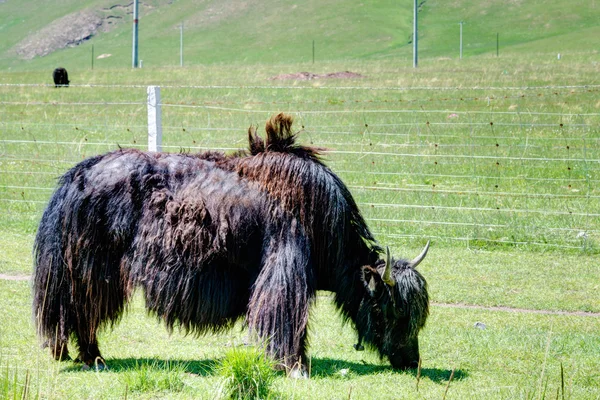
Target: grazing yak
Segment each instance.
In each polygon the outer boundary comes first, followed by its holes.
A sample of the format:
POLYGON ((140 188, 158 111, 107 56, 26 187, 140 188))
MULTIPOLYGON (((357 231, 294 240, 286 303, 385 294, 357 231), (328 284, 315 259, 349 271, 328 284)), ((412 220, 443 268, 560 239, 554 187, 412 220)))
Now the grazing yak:
POLYGON ((35 238, 34 313, 40 335, 47 340, 55 359, 68 359, 67 340, 75 338, 79 351, 78 360, 86 364, 103 363, 97 341, 98 329, 117 322, 136 288, 142 289, 147 309, 165 322, 168 328, 179 327, 196 334, 225 331, 242 317, 252 335, 265 343, 266 350, 284 369, 305 373, 308 315, 317 290, 334 291, 334 302, 345 320, 350 320, 358 333, 358 349, 364 343, 389 361, 394 368, 415 368, 419 359, 418 335, 427 320, 429 303, 426 281, 415 268, 425 256, 429 243, 415 260, 395 260, 376 243, 346 185, 319 159, 319 149, 297 145, 291 117, 280 113, 267 121, 264 141, 252 126, 249 131, 249 149, 229 156, 215 151, 196 154, 149 153, 131 149, 122 149, 84 160, 64 174, 43 215, 35 238))
POLYGON ((55 87, 68 87, 70 82, 68 78, 68 74, 66 69, 61 67, 57 68, 53 71, 53 80, 55 84, 55 87))

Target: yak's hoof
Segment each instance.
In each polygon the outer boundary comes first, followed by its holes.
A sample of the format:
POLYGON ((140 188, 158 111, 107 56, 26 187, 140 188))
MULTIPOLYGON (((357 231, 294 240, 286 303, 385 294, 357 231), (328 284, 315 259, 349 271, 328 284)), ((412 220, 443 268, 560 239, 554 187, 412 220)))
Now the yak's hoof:
POLYGON ((98 372, 106 370, 108 370, 108 367, 104 364, 96 364, 92 366, 86 365, 88 364, 83 364, 81 368, 82 371, 94 371, 98 372))
POLYGON ((308 379, 309 377, 308 373, 305 367, 303 366, 299 366, 301 367, 295 367, 290 370, 288 374, 288 377, 294 379, 308 379))
POLYGON ((81 355, 74 361, 80 363, 84 363, 81 369, 85 371, 89 370, 100 371, 107 370, 108 368, 103 358, 98 355, 95 359, 87 358, 86 356, 85 362, 81 356, 81 355))
POLYGON ((108 368, 106 364, 102 358, 98 357, 95 362, 91 364, 85 363, 82 365, 81 370, 84 371, 90 371, 90 370, 98 372, 106 370, 108 370, 108 368))
POLYGON ((362 351, 364 350, 364 346, 362 344, 358 343, 356 344, 354 344, 353 348, 354 347, 356 351, 362 351))

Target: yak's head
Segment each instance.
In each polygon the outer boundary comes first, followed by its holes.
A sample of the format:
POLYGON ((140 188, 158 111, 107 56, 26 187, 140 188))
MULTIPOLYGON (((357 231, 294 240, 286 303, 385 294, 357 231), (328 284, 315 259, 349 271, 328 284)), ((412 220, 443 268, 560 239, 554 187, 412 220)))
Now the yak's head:
POLYGON ((419 362, 419 356, 418 334, 425 324, 429 311, 429 299, 426 282, 422 275, 414 268, 424 259, 429 247, 429 241, 421 254, 411 261, 391 259, 388 248, 386 261, 381 260, 373 266, 363 266, 361 279, 367 292, 361 303, 356 322, 359 336, 359 343, 355 346, 357 350, 362 349, 361 340, 371 347, 377 349, 381 357, 388 357, 392 366, 399 369, 416 368, 419 362))

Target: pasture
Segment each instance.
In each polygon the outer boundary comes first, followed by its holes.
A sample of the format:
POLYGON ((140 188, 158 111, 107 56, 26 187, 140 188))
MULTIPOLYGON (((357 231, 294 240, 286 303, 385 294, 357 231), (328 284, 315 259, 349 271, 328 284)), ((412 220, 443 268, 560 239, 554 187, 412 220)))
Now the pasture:
POLYGON ((595 399, 600 397, 600 139, 600 108, 597 57, 580 55, 562 59, 482 58, 465 60, 427 59, 417 71, 390 61, 362 61, 267 65, 215 65, 202 67, 129 70, 69 70, 71 88, 54 89, 50 71, 9 72, 0 77, 0 269, 0 284, 0 394, 28 387, 31 398, 218 398, 221 383, 215 367, 230 348, 242 344, 246 336, 241 324, 228 334, 196 338, 168 332, 152 317, 145 314, 140 294, 121 323, 101 334, 100 345, 110 370, 101 372, 81 371, 78 364, 54 362, 38 343, 32 318, 30 284, 24 277, 31 275, 31 249, 36 225, 59 176, 82 158, 123 147, 147 147, 146 86, 162 87, 163 150, 176 152, 214 149, 230 152, 247 146, 246 128, 253 123, 261 133, 266 119, 280 110, 294 115, 301 142, 327 148, 323 160, 347 183, 379 243, 390 246, 393 255, 413 258, 428 238, 433 242, 429 255, 419 268, 428 281, 432 302, 431 316, 421 336, 422 371, 395 371, 369 351, 356 352, 352 346, 356 339, 352 326, 343 326, 330 301, 331 293, 319 292, 310 323, 311 380, 290 380, 279 374, 274 384, 277 398, 452 398, 595 399), (154 380, 168 373, 171 365, 181 383, 172 388, 132 389, 131 379, 143 365, 156 367, 154 380), (301 81, 269 79, 277 75, 310 70, 316 74, 350 70, 364 78, 301 81))

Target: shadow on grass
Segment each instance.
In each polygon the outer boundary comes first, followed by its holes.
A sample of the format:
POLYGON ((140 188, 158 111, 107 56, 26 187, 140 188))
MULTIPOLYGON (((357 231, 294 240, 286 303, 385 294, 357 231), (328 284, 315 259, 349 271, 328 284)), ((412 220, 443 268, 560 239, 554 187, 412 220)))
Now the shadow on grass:
MULTIPOLYGON (((447 382, 450 378, 452 371, 450 370, 434 368, 421 368, 421 378, 427 378, 436 383, 447 382)), ((468 377, 468 372, 457 368, 454 372, 453 381, 462 380, 468 377)), ((417 375, 417 369, 411 369, 406 373, 410 373, 416 377, 417 375)))
MULTIPOLYGON (((200 376, 213 376, 219 363, 219 359, 189 360, 168 360, 157 358, 114 358, 105 360, 109 371, 117 373, 137 369, 144 365, 152 366, 158 369, 167 369, 168 365, 192 374, 200 376)), ((324 358, 311 358, 311 377, 329 378, 342 377, 340 370, 346 370, 355 376, 372 375, 384 372, 392 372, 417 376, 417 369, 395 370, 391 366, 366 363, 359 363, 336 359, 324 358)), ((434 368, 421 368, 421 379, 426 378, 437 383, 447 382, 452 372, 451 370, 434 368)), ((468 372, 459 369, 454 371, 453 380, 461 380, 468 377, 468 372)), ((72 364, 62 370, 65 372, 75 372, 82 371, 81 364, 72 364)))
MULTIPOLYGON (((411 374, 416 378, 418 372, 417 369, 397 370, 388 365, 379 365, 375 364, 351 362, 337 359, 321 358, 312 358, 311 371, 311 376, 316 377, 329 377, 342 376, 339 371, 346 370, 355 375, 370 375, 385 372, 394 372, 400 374, 411 374)), ((434 368, 421 368, 421 379, 426 378, 437 383, 447 382, 452 372, 451 370, 434 368)), ((461 380, 468 377, 468 373, 460 368, 454 371, 453 380, 461 380)))
MULTIPOLYGON (((112 358, 106 360, 107 369, 111 372, 121 372, 139 369, 142 366, 149 366, 164 370, 169 366, 173 369, 183 370, 188 373, 200 376, 210 376, 215 374, 215 369, 218 364, 218 360, 180 360, 176 359, 172 360, 168 360, 156 358, 112 358)), ((77 363, 73 363, 61 371, 66 372, 79 372, 77 371, 88 372, 82 370, 82 364, 77 363)), ((93 368, 88 371, 94 371, 93 368)))

